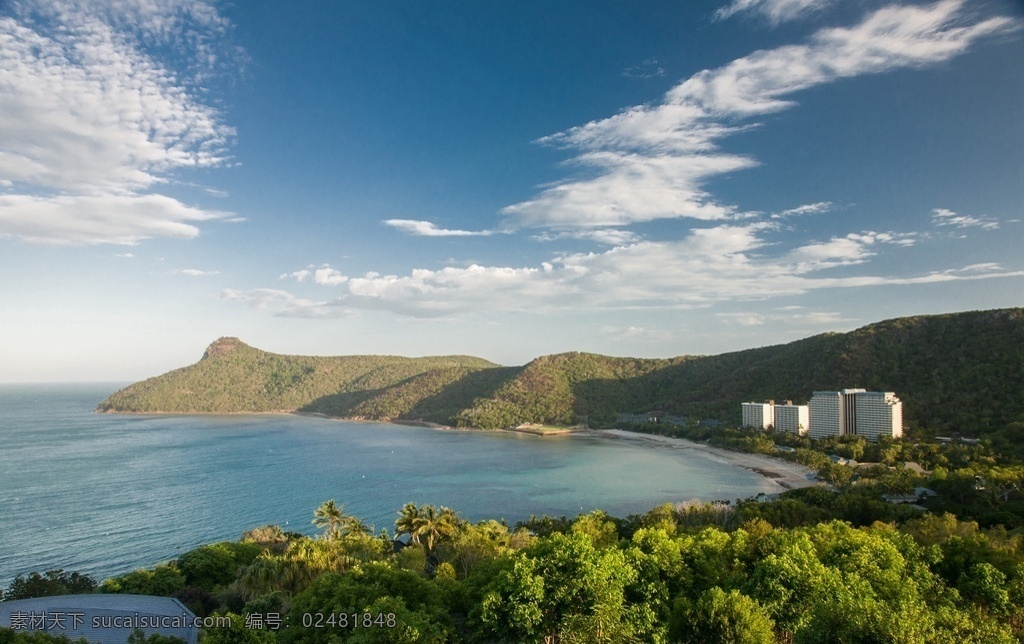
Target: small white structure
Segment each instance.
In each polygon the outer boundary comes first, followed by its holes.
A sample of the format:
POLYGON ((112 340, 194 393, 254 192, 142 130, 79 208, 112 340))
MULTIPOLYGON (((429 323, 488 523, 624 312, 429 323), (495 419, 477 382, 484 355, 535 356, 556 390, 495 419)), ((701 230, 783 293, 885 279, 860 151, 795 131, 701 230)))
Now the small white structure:
POLYGON ((122 594, 79 594, 35 598, 0 602, 0 626, 19 631, 41 631, 56 635, 65 635, 74 640, 84 637, 91 643, 108 644, 123 644, 137 627, 147 635, 154 633, 177 637, 189 644, 196 644, 199 630, 197 616, 175 598, 122 594))

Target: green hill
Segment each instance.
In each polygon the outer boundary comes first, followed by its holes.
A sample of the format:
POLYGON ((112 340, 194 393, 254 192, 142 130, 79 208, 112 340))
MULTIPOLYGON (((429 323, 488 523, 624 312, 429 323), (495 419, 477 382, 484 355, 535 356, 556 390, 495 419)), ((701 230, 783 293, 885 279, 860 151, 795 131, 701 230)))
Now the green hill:
POLYGON ((214 342, 199 363, 125 388, 100 405, 99 411, 160 412, 230 412, 292 410, 318 412, 341 417, 373 419, 423 419, 469 427, 496 428, 525 422, 571 424, 586 419, 593 425, 612 425, 618 413, 660 410, 679 415, 712 417, 738 422, 740 401, 770 399, 806 402, 814 390, 854 387, 895 392, 903 401, 907 424, 938 432, 955 431, 971 434, 999 429, 1012 422, 1024 422, 1024 308, 941 315, 909 317, 880 322, 845 334, 829 333, 790 343, 712 356, 690 356, 667 359, 620 358, 575 352, 541 357, 522 367, 499 367, 484 360, 467 357, 406 358, 382 356, 358 356, 331 358, 285 356, 262 352, 230 337, 214 342))
POLYGON ((113 394, 97 407, 100 412, 164 413, 231 413, 289 411, 317 412, 346 417, 394 418, 412 411, 413 403, 429 397, 438 390, 479 370, 497 368, 494 364, 482 359, 463 356, 408 358, 393 356, 360 356, 326 357, 280 355, 255 349, 236 338, 222 338, 210 345, 198 363, 132 385, 113 394))
POLYGON ((998 429, 1013 421, 1024 422, 1024 308, 893 319, 873 324, 848 333, 828 333, 786 344, 716 355, 658 360, 645 360, 572 353, 542 357, 528 364, 516 377, 457 417, 461 425, 496 426, 517 422, 571 423, 586 417, 592 425, 610 425, 619 412, 663 411, 684 416, 714 417, 739 424, 740 401, 787 400, 805 404, 813 391, 854 387, 895 392, 904 402, 904 417, 907 424, 938 432, 952 431, 973 434, 998 429))

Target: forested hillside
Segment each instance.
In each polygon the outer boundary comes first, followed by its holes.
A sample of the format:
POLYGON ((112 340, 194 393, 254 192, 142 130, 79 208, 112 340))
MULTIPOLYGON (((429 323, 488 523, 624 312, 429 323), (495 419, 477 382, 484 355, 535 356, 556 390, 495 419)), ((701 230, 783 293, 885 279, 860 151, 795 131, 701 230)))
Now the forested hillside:
POLYGON ((538 358, 486 400, 481 400, 456 418, 461 424, 484 427, 505 425, 515 421, 566 423, 587 419, 593 425, 611 424, 618 413, 660 410, 678 415, 720 418, 739 423, 739 402, 772 399, 806 403, 813 391, 854 387, 895 392, 904 402, 904 421, 933 431, 975 433, 999 429, 1014 421, 1024 421, 1024 308, 900 318, 873 324, 848 333, 829 333, 786 344, 711 356, 677 358, 669 360, 644 360, 573 353, 538 358))
POLYGON ((541 357, 522 367, 500 367, 481 359, 465 357, 408 358, 377 356, 326 358, 275 355, 260 351, 232 338, 217 341, 198 364, 139 383, 113 395, 99 407, 101 411, 156 412, 227 412, 289 410, 313 411, 341 417, 373 419, 422 419, 468 427, 497 428, 525 422, 609 425, 619 413, 658 410, 685 416, 714 417, 738 422, 740 401, 770 399, 806 402, 814 390, 853 387, 896 392, 904 402, 904 416, 908 424, 939 432, 984 433, 1024 419, 1024 308, 901 318, 873 324, 849 333, 829 333, 790 343, 718 355, 655 359, 620 358, 582 353, 568 353, 541 357))
POLYGON ((230 413, 304 410, 348 417, 395 418, 412 408, 408 400, 420 401, 475 371, 497 367, 493 363, 477 358, 462 356, 407 358, 392 356, 361 356, 327 357, 277 355, 254 348, 235 338, 222 338, 212 343, 198 363, 132 385, 113 394, 97 408, 101 412, 176 413, 230 413))

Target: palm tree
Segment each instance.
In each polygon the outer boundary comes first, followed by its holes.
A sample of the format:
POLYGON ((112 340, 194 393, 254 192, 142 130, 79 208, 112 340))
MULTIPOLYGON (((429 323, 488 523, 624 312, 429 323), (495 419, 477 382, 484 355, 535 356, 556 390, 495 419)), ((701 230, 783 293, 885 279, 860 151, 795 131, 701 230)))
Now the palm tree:
POLYGON ((426 553, 429 557, 434 554, 435 546, 441 541, 456 535, 462 521, 454 511, 446 507, 442 507, 438 511, 431 505, 419 507, 418 536, 425 540, 426 553))
POLYGON ((315 510, 312 522, 316 526, 324 529, 324 538, 329 539, 337 538, 340 534, 342 526, 346 524, 349 518, 343 513, 344 504, 337 506, 333 498, 320 506, 315 510))
POLYGON ((351 536, 372 536, 375 530, 374 526, 366 524, 363 520, 353 516, 354 517, 349 517, 345 530, 345 534, 351 536))
POLYGON ((405 504, 399 513, 399 517, 395 523, 395 537, 399 536, 403 534, 409 534, 412 542, 417 544, 420 542, 419 538, 421 521, 419 508, 414 503, 410 502, 405 504))

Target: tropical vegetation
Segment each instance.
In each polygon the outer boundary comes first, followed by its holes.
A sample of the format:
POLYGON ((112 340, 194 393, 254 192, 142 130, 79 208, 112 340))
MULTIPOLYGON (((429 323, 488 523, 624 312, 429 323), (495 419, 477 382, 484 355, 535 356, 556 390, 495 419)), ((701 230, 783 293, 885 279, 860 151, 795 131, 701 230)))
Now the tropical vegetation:
MULTIPOLYGON (((819 476, 833 482, 783 493, 778 499, 668 504, 621 519, 596 511, 576 517, 532 517, 513 526, 494 520, 469 521, 450 508, 410 503, 397 510, 393 534, 372 531, 332 499, 314 509, 312 522, 322 533, 310 537, 265 525, 245 533, 239 541, 202 545, 175 560, 104 580, 99 591, 175 596, 198 615, 230 615, 232 627, 205 631, 203 642, 702 642, 1014 642, 1024 639, 1024 528, 994 522, 991 508, 1020 503, 1024 465, 998 463, 989 446, 870 444, 849 440, 799 447, 800 460, 817 463, 819 476), (912 490, 925 482, 941 492, 928 509, 884 502, 883 493, 912 490), (880 459, 879 465, 861 469, 835 463, 822 453, 830 449, 880 459), (906 467, 898 459, 912 455, 933 470, 906 467), (984 523, 959 517, 949 510, 985 517, 984 523), (829 473, 838 466, 854 472, 846 477, 829 473), (984 472, 984 485, 977 485, 973 472, 984 472)), ((98 585, 85 575, 52 571, 16 578, 2 598, 95 591, 98 585)), ((27 634, 0 630, 0 642, 68 641, 27 634)), ((729 440, 752 438, 740 432, 729 440)))
POLYGON ((656 410, 693 419, 714 418, 738 424, 740 401, 770 399, 806 402, 813 391, 854 387, 895 392, 904 400, 904 417, 911 434, 983 436, 1012 429, 1005 442, 1019 444, 1024 436, 1024 308, 901 318, 873 324, 848 333, 828 333, 790 343, 712 356, 686 356, 668 359, 619 358, 576 352, 541 357, 522 367, 502 367, 478 358, 456 356, 409 359, 391 356, 310 357, 277 355, 255 349, 234 338, 222 338, 209 347, 199 363, 133 385, 112 395, 98 407, 100 411, 153 413, 305 411, 358 420, 422 420, 462 427, 493 429, 528 423, 601 427, 614 425, 622 412, 644 413, 656 410))

